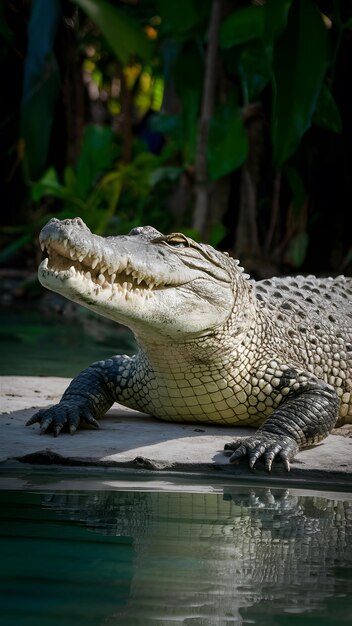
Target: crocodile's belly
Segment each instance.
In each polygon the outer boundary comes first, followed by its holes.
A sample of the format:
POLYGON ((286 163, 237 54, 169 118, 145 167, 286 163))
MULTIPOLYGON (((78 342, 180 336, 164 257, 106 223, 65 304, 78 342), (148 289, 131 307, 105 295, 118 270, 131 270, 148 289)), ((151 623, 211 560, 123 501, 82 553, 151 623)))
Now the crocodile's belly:
POLYGON ((228 373, 224 373, 217 376, 201 375, 197 377, 190 373, 183 373, 163 381, 149 380, 149 387, 145 384, 134 397, 138 409, 151 414, 165 421, 215 423, 225 425, 244 425, 259 426, 265 419, 283 400, 283 395, 275 391, 267 381, 251 381, 228 379, 228 373))
MULTIPOLYGON (((247 368, 233 369, 206 370, 204 366, 194 366, 192 371, 167 372, 165 376, 155 376, 144 370, 143 376, 134 381, 128 391, 128 396, 117 398, 121 403, 167 421, 184 422, 196 422, 227 425, 258 426, 279 406, 284 402, 288 392, 297 389, 298 382, 290 389, 281 379, 285 366, 278 367, 276 362, 271 362, 272 371, 258 371, 254 374, 250 374, 247 368)), ((352 422, 352 410, 349 380, 343 380, 344 386, 333 385, 333 381, 326 375, 321 378, 334 386, 340 398, 340 415, 337 425, 352 422), (344 384, 348 382, 348 390, 344 384)), ((306 368, 314 374, 314 367, 306 368)))

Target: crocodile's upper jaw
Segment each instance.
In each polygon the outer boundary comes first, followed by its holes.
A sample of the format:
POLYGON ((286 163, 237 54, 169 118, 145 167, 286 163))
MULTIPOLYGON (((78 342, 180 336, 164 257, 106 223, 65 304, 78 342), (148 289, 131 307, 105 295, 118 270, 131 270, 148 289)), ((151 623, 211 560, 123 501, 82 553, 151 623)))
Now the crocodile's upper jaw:
POLYGON ((145 332, 145 326, 156 332, 174 337, 208 332, 222 324, 230 315, 233 305, 233 295, 230 277, 226 281, 226 273, 220 267, 213 270, 219 274, 219 279, 214 286, 214 277, 204 271, 204 257, 200 258, 197 265, 197 251, 186 250, 186 259, 182 258, 182 251, 167 250, 164 243, 152 243, 161 234, 149 227, 132 231, 129 236, 103 238, 92 234, 79 217, 74 220, 51 220, 42 231, 40 237, 41 247, 49 254, 39 266, 39 280, 44 286, 105 316, 127 325, 134 331, 145 332))

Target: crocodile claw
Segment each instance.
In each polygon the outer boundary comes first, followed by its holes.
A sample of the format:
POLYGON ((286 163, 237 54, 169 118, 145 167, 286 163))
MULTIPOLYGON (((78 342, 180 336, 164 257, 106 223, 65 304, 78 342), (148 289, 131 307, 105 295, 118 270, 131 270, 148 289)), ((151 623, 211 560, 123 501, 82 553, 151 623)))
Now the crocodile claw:
POLYGON ((34 414, 26 423, 27 427, 36 423, 40 423, 40 433, 45 434, 52 431, 55 437, 59 435, 62 430, 68 431, 73 435, 82 423, 89 424, 95 428, 99 428, 99 424, 87 407, 64 401, 57 404, 47 409, 41 409, 34 414))
POLYGON ((224 446, 224 450, 228 450, 233 451, 228 462, 233 463, 242 458, 248 456, 250 470, 253 469, 258 459, 263 460, 266 470, 270 473, 273 461, 281 461, 285 467, 286 471, 290 471, 290 462, 299 450, 297 443, 290 437, 277 435, 267 432, 261 431, 252 436, 238 439, 224 446))

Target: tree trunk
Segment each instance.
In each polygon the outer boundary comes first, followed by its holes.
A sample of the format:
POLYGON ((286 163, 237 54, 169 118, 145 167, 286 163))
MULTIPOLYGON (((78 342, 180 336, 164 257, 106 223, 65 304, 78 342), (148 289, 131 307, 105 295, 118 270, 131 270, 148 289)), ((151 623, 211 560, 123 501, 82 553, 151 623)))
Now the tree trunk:
POLYGON ((213 0, 212 10, 209 23, 208 36, 208 45, 207 49, 202 103, 201 112, 198 128, 198 137, 195 170, 195 179, 196 183, 195 187, 196 197, 193 223, 193 227, 201 234, 202 238, 206 238, 207 224, 209 213, 209 199, 211 186, 208 179, 207 158, 206 159, 209 128, 210 121, 213 114, 215 95, 218 38, 222 7, 222 0, 213 0))

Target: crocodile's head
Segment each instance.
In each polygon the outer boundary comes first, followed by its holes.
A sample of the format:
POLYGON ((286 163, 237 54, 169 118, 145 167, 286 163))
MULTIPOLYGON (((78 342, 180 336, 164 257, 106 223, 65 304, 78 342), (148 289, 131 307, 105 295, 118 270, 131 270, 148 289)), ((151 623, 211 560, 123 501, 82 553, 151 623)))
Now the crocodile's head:
POLYGON ((46 287, 107 317, 126 325, 139 335, 144 332, 147 325, 150 330, 174 339, 207 334, 224 324, 232 312, 238 288, 236 277, 246 283, 237 262, 207 245, 199 244, 181 234, 163 235, 152 227, 134 228, 127 236, 103 237, 93 234, 80 218, 60 221, 54 218, 40 232, 41 247, 48 255, 39 267, 39 280, 46 287))

